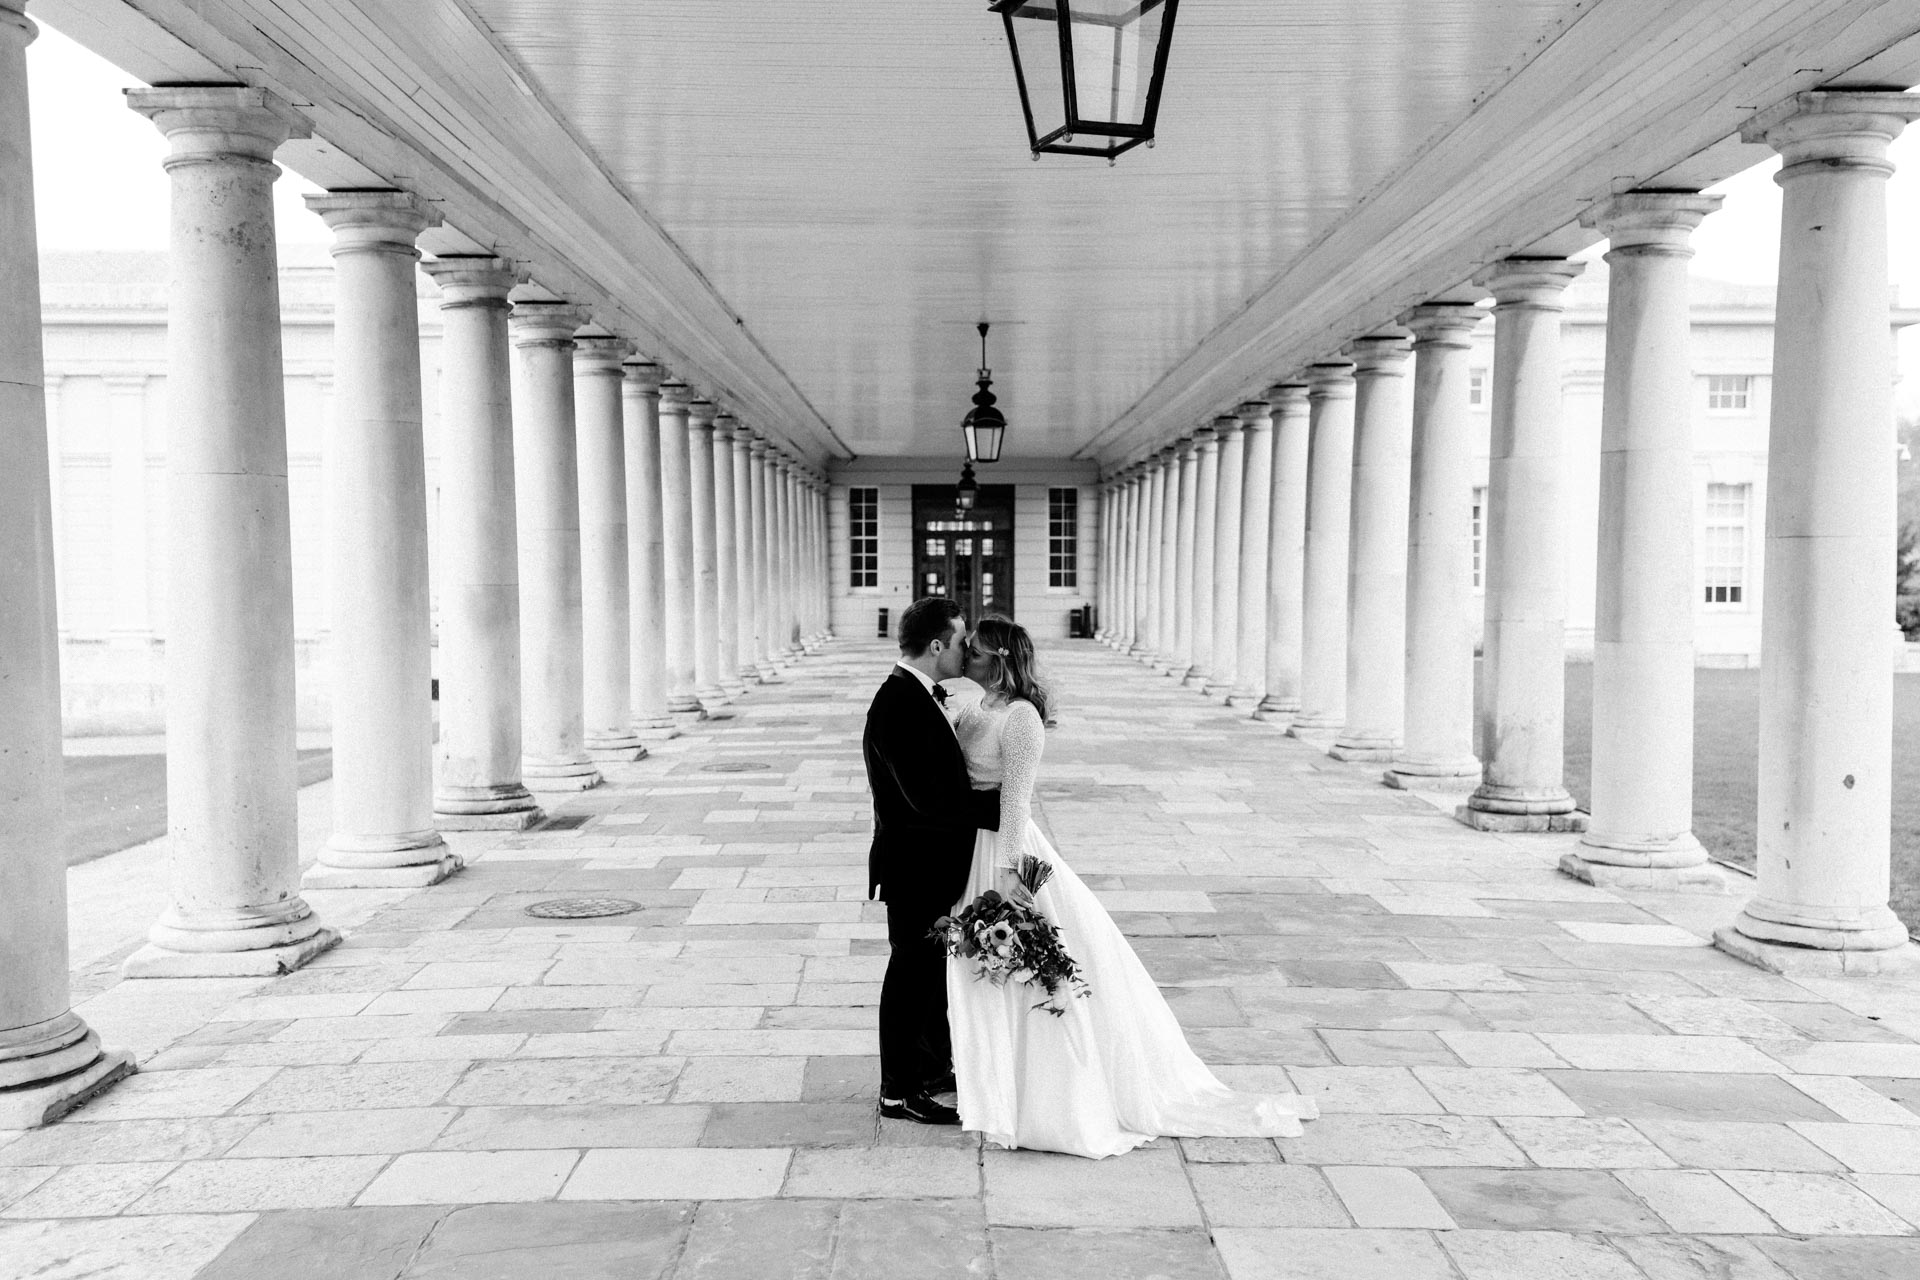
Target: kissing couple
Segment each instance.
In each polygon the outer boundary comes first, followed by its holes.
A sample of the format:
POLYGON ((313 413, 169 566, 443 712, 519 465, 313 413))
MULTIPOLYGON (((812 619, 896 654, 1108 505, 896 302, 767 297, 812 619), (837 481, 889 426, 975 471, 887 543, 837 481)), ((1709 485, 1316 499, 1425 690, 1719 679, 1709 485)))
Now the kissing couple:
POLYGON ((1053 1151, 1097 1158, 1123 1153, 1160 1136, 1297 1136, 1318 1109, 1299 1095, 1240 1093, 1222 1084, 1192 1051, 1159 989, 1109 915, 1030 819, 1050 696, 1037 678, 1033 643, 1025 629, 1005 618, 986 617, 971 634, 956 602, 934 596, 914 602, 900 618, 900 658, 872 700, 864 735, 864 753, 876 821, 869 862, 869 894, 886 902, 890 953, 879 1005, 882 1116, 933 1125, 962 1125, 998 1147, 1053 1151), (934 927, 991 888, 1008 895, 1022 854, 1047 863, 1052 871, 1032 897, 1034 909, 1054 926, 1091 992, 1052 1017, 1035 1009, 1036 989, 1016 980, 997 985, 977 978, 969 961, 948 955, 934 927), (965 701, 942 683, 964 677, 984 690, 984 698, 965 701))

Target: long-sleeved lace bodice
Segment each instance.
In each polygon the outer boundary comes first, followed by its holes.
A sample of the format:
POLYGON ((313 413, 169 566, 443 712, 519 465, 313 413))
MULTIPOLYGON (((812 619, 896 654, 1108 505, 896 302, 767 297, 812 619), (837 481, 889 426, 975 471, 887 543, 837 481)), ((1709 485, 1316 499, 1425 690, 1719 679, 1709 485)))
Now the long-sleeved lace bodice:
MULTIPOLYGON (((962 707, 954 717, 954 727, 967 761, 969 775, 976 790, 1000 787, 1000 833, 1023 833, 1031 816, 1033 794, 1044 743, 1044 726, 1035 706, 1021 699, 994 705, 982 701, 962 707)), ((1018 847, 1018 835, 1014 835, 1014 847, 1018 847)))

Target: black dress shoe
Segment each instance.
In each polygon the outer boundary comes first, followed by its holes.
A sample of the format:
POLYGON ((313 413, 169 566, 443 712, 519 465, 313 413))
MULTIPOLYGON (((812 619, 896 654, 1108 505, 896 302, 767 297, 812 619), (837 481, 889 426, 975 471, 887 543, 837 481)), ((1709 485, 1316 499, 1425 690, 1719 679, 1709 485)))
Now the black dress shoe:
POLYGON ((926 1125, 957 1126, 961 1120, 956 1110, 934 1100, 923 1091, 900 1099, 880 1099, 879 1112, 885 1118, 902 1119, 926 1125))
POLYGON ((935 1078, 927 1083, 921 1091, 928 1095, 934 1095, 945 1093, 957 1092, 957 1082, 953 1071, 948 1071, 942 1075, 935 1078))

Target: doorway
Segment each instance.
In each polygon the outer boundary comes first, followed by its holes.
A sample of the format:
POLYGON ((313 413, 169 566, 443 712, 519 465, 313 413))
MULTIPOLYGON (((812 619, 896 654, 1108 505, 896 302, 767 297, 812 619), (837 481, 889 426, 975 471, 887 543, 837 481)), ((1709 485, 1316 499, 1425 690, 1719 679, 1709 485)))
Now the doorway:
POLYGON ((914 596, 946 596, 958 602, 969 626, 988 613, 1013 617, 1013 531, 1014 487, 1010 485, 981 485, 973 510, 961 514, 955 510, 956 486, 914 485, 914 596))

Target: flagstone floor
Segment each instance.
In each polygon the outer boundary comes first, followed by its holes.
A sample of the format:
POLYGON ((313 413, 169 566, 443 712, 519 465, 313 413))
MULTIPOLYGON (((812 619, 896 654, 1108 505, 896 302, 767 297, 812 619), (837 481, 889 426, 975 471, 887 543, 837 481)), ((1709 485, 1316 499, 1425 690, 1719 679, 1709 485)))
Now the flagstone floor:
POLYGON ((1883 980, 1791 981, 1747 968, 1702 943, 1739 897, 1616 895, 1561 878, 1552 868, 1568 837, 1484 835, 1377 781, 1377 767, 1341 764, 1085 641, 1045 650, 1063 704, 1043 768, 1042 804, 1057 844, 1117 913, 1203 1056, 1235 1084, 1311 1092, 1325 1113, 1299 1140, 1173 1140, 1109 1161, 983 1150, 966 1135, 876 1119, 872 1014, 885 954, 881 909, 862 901, 867 810, 858 743, 861 712, 892 656, 882 644, 840 642, 590 792, 553 805, 568 829, 457 838, 473 865, 426 891, 312 894, 350 938, 304 971, 278 980, 115 980, 98 964, 78 975, 84 1012, 109 1042, 138 1050, 142 1072, 52 1128, 0 1135, 0 1275, 167 1280, 658 1277, 1345 1280, 1909 1280, 1920 1275, 1920 985, 1883 980), (546 923, 524 914, 532 902, 579 895, 626 897, 640 910, 594 923, 546 923))

